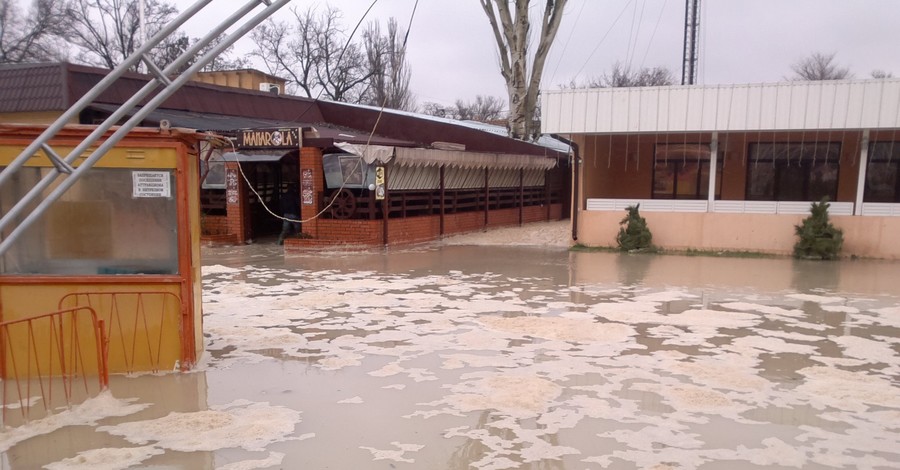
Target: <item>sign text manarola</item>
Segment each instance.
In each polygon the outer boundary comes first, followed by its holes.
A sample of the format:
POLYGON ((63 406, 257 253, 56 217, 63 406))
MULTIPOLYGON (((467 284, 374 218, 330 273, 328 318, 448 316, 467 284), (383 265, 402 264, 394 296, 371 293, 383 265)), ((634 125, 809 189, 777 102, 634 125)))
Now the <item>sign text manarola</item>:
POLYGON ((299 148, 301 144, 299 128, 291 128, 289 129, 252 129, 242 130, 238 132, 236 145, 240 148, 299 148))

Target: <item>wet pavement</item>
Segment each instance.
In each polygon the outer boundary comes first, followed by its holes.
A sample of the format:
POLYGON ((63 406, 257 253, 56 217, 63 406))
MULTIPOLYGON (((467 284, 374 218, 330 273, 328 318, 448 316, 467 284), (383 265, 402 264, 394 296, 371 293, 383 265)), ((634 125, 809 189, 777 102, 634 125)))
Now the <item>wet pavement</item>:
POLYGON ((204 249, 204 330, 208 346, 202 363, 194 373, 114 377, 107 403, 82 425, 68 425, 5 447, 0 468, 125 468, 124 461, 143 468, 428 469, 587 469, 900 468, 900 264, 874 261, 806 262, 783 259, 750 259, 567 252, 564 248, 435 244, 385 250, 310 253, 285 257, 277 245, 204 249))

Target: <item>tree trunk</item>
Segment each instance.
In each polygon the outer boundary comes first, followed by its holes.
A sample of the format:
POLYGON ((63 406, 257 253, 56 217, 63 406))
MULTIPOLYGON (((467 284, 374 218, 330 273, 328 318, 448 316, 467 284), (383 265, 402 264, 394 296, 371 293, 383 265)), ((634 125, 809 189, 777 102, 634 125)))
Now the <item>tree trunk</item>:
POLYGON ((533 59, 530 74, 528 68, 529 55, 528 50, 528 38, 530 26, 528 15, 530 0, 514 0, 514 16, 510 9, 510 0, 479 0, 490 22, 500 55, 500 69, 507 86, 510 112, 508 119, 510 137, 525 140, 531 139, 535 133, 534 118, 541 78, 547 54, 558 30, 566 0, 545 0, 545 7, 538 46, 533 59))

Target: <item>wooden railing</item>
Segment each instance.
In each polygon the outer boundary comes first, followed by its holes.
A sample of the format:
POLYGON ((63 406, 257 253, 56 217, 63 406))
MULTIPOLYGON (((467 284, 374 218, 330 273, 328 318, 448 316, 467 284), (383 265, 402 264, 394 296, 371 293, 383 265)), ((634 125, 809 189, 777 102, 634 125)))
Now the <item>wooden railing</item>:
MULTIPOLYGON (((563 197, 560 190, 551 191, 544 186, 521 188, 498 188, 489 190, 486 194, 485 189, 445 190, 443 200, 444 214, 450 214, 490 210, 537 206, 560 203, 563 197)), ((402 218, 441 214, 441 191, 433 191, 391 191, 388 198, 390 218, 402 218)), ((361 194, 357 190, 354 194, 355 201, 352 219, 383 219, 382 207, 375 199, 374 192, 364 190, 361 194)), ((325 193, 320 194, 321 207, 325 207, 331 200, 325 193)), ((334 218, 332 211, 325 211, 324 218, 334 218)))

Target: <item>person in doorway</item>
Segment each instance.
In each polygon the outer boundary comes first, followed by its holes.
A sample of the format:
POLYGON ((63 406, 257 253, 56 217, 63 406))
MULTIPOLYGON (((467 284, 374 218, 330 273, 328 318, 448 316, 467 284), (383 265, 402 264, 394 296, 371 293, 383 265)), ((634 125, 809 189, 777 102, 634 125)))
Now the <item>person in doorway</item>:
POLYGON ((281 194, 281 211, 283 219, 282 229, 278 239, 278 244, 283 245, 284 239, 289 236, 300 233, 300 223, 299 195, 296 183, 289 183, 286 190, 281 194))

